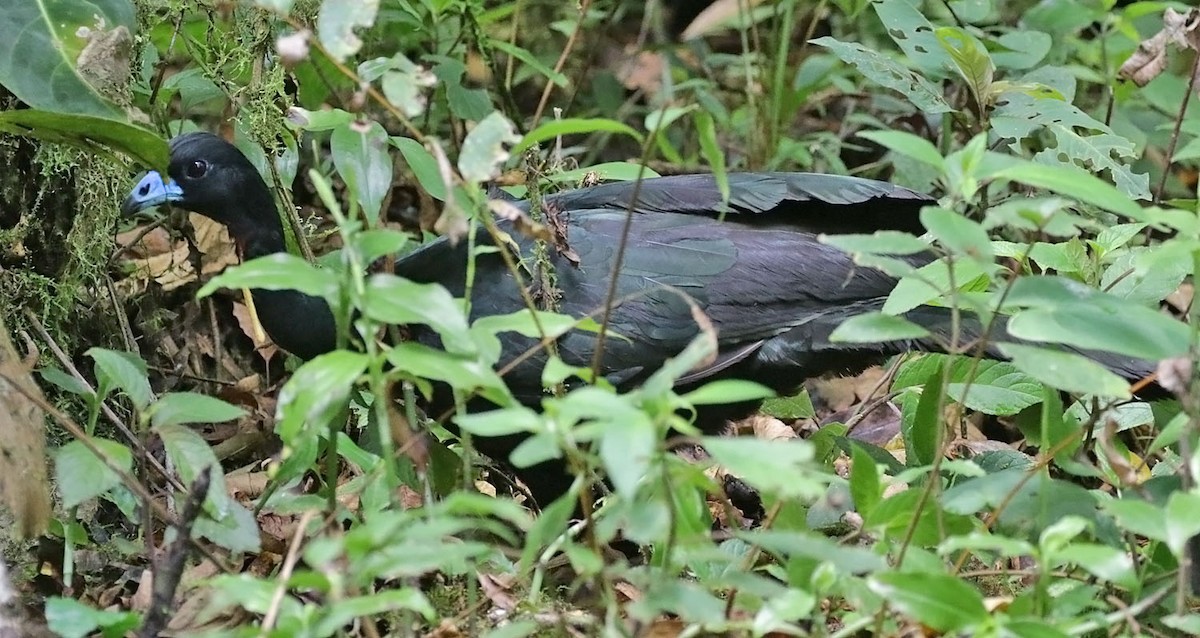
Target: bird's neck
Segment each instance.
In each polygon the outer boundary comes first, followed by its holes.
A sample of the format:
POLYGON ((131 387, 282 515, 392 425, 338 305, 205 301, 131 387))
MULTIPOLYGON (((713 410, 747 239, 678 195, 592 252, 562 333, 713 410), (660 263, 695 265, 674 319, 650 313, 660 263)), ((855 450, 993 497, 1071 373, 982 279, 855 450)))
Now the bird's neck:
POLYGON ((287 251, 282 222, 275 201, 266 185, 261 182, 243 190, 245 198, 241 205, 246 214, 234 215, 228 226, 230 234, 238 245, 243 259, 248 260, 267 255, 287 251))

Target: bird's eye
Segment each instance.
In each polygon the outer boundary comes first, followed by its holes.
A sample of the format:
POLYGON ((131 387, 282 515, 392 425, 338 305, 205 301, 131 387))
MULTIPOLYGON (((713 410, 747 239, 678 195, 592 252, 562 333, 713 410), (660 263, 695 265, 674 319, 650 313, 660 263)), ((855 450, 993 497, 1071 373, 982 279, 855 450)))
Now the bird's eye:
POLYGON ((207 162, 201 160, 197 160, 190 163, 185 169, 185 173, 188 178, 195 179, 203 177, 207 172, 209 168, 207 162))

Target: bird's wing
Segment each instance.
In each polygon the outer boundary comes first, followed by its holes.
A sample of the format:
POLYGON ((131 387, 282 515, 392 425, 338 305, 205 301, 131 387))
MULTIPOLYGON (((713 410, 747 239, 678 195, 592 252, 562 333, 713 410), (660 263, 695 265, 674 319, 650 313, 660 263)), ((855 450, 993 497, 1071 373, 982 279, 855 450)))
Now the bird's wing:
POLYGON ((804 173, 733 173, 728 175, 729 197, 724 201, 716 178, 710 174, 681 175, 607 184, 557 194, 545 198, 545 203, 560 211, 611 210, 631 210, 637 213, 673 213, 715 216, 724 213, 738 215, 738 222, 751 221, 742 216, 763 213, 785 213, 792 217, 800 217, 817 232, 867 232, 878 229, 894 229, 922 232, 918 217, 919 209, 933 201, 927 196, 887 182, 835 175, 804 173))

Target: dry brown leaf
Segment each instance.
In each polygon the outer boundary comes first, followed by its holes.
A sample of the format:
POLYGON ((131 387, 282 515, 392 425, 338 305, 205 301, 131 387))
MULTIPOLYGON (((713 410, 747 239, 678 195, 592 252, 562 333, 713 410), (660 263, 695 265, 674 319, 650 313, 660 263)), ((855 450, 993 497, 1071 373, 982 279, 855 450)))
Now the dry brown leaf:
POLYGON ((761 0, 715 0, 695 17, 680 36, 681 40, 685 41, 697 38, 714 31, 730 22, 739 16, 743 8, 752 8, 763 1, 761 0))
POLYGON ((661 54, 654 52, 641 50, 631 44, 626 47, 614 74, 624 87, 632 91, 641 90, 651 96, 655 95, 661 90, 663 73, 666 66, 666 62, 661 54))
POLYGON ((519 601, 518 597, 512 593, 513 579, 504 575, 495 575, 477 572, 478 581, 485 596, 497 607, 506 611, 511 611, 515 609, 519 601))
POLYGON ((256 329, 254 320, 249 309, 243 302, 233 302, 233 314, 242 332, 254 342, 256 352, 262 357, 264 361, 269 361, 280 350, 267 335, 256 329))
POLYGON ((1152 37, 1141 42, 1135 51, 1119 69, 1119 76, 1133 81, 1139 86, 1145 86, 1165 69, 1167 61, 1166 49, 1168 44, 1173 44, 1179 47, 1200 51, 1200 9, 1193 9, 1186 13, 1179 13, 1168 7, 1163 14, 1163 28, 1152 37))
POLYGON ((38 535, 46 529, 51 513, 44 435, 44 413, 26 394, 41 399, 41 391, 30 374, 36 355, 30 342, 30 361, 24 361, 18 355, 10 339, 7 327, 0 317, 0 434, 0 501, 7 505, 16 519, 17 533, 26 538, 38 535))
POLYGON ((775 440, 797 438, 797 433, 789 426, 776 418, 760 414, 755 414, 739 425, 739 429, 748 425, 753 434, 757 438, 769 440, 775 440))

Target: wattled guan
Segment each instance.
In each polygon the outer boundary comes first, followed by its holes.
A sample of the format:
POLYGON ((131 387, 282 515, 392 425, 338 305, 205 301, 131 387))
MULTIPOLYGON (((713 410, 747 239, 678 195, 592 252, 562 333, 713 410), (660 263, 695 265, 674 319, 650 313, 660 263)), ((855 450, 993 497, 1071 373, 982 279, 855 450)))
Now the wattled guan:
MULTIPOLYGON (((683 175, 600 185, 546 196, 541 204, 565 229, 548 256, 557 275, 558 310, 579 317, 603 308, 628 211, 632 219, 616 290, 621 303, 612 310, 610 326, 618 336, 605 339, 601 372, 621 389, 635 386, 688 344, 699 331, 686 295, 711 321, 719 339, 717 360, 681 380, 684 387, 726 377, 749 379, 786 393, 806 379, 828 372, 855 372, 900 351, 937 348, 935 340, 860 344, 832 343, 828 336, 844 319, 879 308, 897 281, 877 270, 856 266, 849 255, 818 240, 818 234, 865 233, 888 229, 920 234, 919 210, 933 201, 929 197, 892 184, 860 178, 806 173, 742 173, 728 175, 729 197, 724 215, 718 182, 710 175, 683 175)), ((269 190, 252 164, 233 145, 208 133, 190 133, 173 139, 167 177, 151 171, 137 185, 123 206, 126 213, 169 202, 225 224, 246 259, 286 250, 281 220, 269 190)), ((254 290, 253 295, 261 324, 279 347, 307 359, 335 348, 336 325, 325 300, 292 291, 254 290)), ((464 295, 468 258, 467 242, 452 243, 443 237, 396 260, 395 273, 416 282, 438 282, 458 298, 464 295)), ((498 253, 477 255, 470 318, 515 312, 525 307, 519 286, 498 253)), ((541 375, 545 357, 534 357, 512 370, 505 379, 520 402, 536 407, 544 396, 541 375)), ((518 473, 543 506, 570 484, 561 468, 542 464, 518 473)), ((573 331, 557 340, 558 353, 568 365, 590 366, 597 337, 594 332, 573 331)), ((754 405, 701 409, 697 426, 708 432, 720 432, 728 418, 747 413, 754 405)), ((950 314, 942 308, 922 307, 906 317, 943 337, 950 331, 950 314)), ((504 363, 536 343, 513 333, 502 333, 504 363)), ((517 439, 479 440, 482 451, 504 461, 517 439)), ((1150 370, 1143 362, 1104 363, 1130 378, 1150 370)), ((528 261, 534 242, 501 221, 528 261)), ((411 326, 411 337, 430 346, 441 343, 437 335, 421 326, 411 326)), ((978 337, 980 329, 968 320, 965 331, 978 337)))

